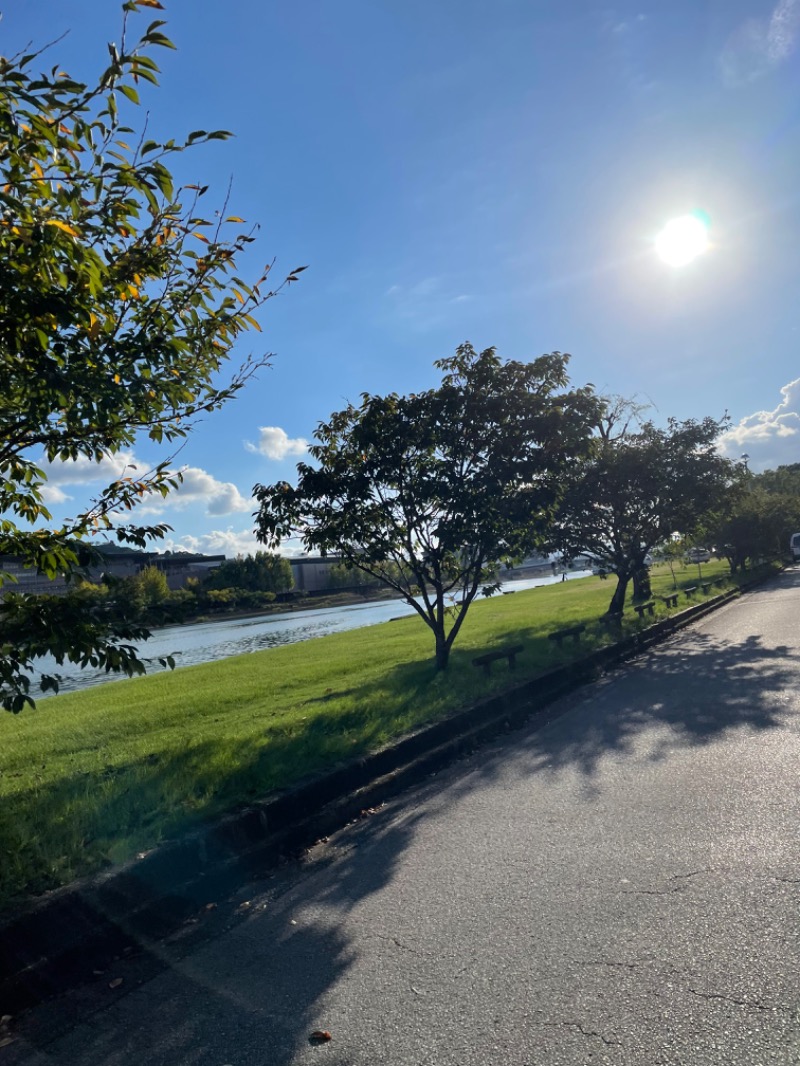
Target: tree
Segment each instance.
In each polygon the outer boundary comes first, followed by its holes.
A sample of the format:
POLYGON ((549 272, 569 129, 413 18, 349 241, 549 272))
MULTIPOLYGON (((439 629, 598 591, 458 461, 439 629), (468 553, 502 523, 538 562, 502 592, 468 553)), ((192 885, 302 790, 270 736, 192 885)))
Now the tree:
POLYGON ((641 419, 642 408, 622 398, 606 399, 590 456, 573 469, 558 513, 553 545, 570 557, 583 551, 594 555, 607 570, 618 578, 608 614, 622 615, 628 584, 634 579, 634 594, 642 598, 650 595, 646 556, 674 532, 690 533, 707 509, 724 498, 734 480, 734 465, 717 453, 716 442, 727 422, 710 418, 680 422, 671 418, 664 429, 641 419))
POLYGON ((171 595, 166 575, 158 567, 150 565, 144 568, 131 579, 137 589, 138 597, 145 607, 163 603, 171 595))
POLYGON ((760 558, 779 558, 785 555, 791 533, 800 527, 800 496, 765 490, 760 476, 746 475, 741 483, 717 509, 706 516, 703 521, 704 535, 708 541, 715 544, 718 552, 727 558, 732 573, 747 569, 748 564, 760 558))
POLYGON ((677 590, 678 586, 675 568, 676 564, 682 564, 685 558, 686 548, 684 540, 678 536, 673 536, 655 550, 653 554, 657 559, 666 562, 669 567, 673 582, 673 589, 677 590))
POLYGON ((279 555, 258 550, 254 555, 241 556, 233 560, 227 560, 209 574, 203 583, 205 589, 225 589, 230 588, 277 593, 288 591, 293 587, 294 581, 289 560, 279 555))
MULTIPOLYGON (((210 220, 199 210, 206 186, 175 184, 168 163, 184 149, 229 136, 225 131, 192 131, 185 140, 160 142, 148 136, 146 118, 136 133, 121 117, 134 111, 141 83, 157 83, 158 68, 151 53, 172 46, 156 19, 133 46, 128 44, 128 22, 139 8, 160 8, 156 0, 127 0, 120 43, 109 46, 110 62, 94 86, 72 79, 55 66, 47 73, 32 73, 43 52, 0 58, 0 420, 0 554, 13 556, 48 576, 74 576, 92 557, 90 535, 110 529, 119 541, 142 546, 169 528, 115 521, 151 493, 167 494, 181 479, 166 460, 147 473, 132 472, 115 480, 73 517, 57 525, 45 505, 46 464, 83 458, 97 462, 133 444, 142 434, 157 444, 180 442, 199 415, 216 410, 237 392, 266 358, 248 358, 220 385, 220 373, 239 335, 259 325, 253 313, 275 293, 266 289, 269 267, 250 285, 236 273, 236 261, 254 235, 224 209, 210 220)), ((141 626, 116 625, 97 616, 79 649, 70 644, 63 604, 50 597, 33 604, 11 593, 0 604, 0 700, 14 712, 27 703, 33 657, 51 651, 58 661, 89 661, 127 673, 140 672, 135 649, 127 642, 148 636, 141 626)), ((57 678, 47 677, 43 687, 57 689, 57 678)), ((11 577, 0 569, 0 585, 11 577)))
POLYGON ((299 535, 309 551, 341 554, 344 563, 375 577, 396 591, 413 607, 434 635, 436 667, 443 670, 471 603, 480 590, 497 588, 495 565, 500 557, 521 554, 540 539, 557 500, 565 467, 586 445, 597 405, 590 387, 566 392, 568 357, 556 352, 527 363, 501 361, 493 348, 480 352, 463 343, 453 357, 435 364, 444 373, 440 387, 408 396, 364 394, 358 407, 350 405, 317 427, 311 453, 316 465, 299 464, 297 486, 285 482, 253 488, 259 507, 256 535, 270 546, 290 535, 299 535))

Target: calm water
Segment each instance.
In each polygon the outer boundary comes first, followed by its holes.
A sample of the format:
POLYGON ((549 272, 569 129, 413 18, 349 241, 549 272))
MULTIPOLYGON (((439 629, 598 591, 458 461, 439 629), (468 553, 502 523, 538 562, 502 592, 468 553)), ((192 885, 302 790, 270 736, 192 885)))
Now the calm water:
MULTIPOLYGON (((170 627, 158 630, 139 648, 142 658, 153 660, 153 671, 161 670, 156 659, 169 654, 175 658, 176 668, 213 661, 231 656, 302 641, 329 634, 381 623, 413 613, 413 608, 398 599, 360 604, 273 614, 269 616, 207 622, 170 627)), ((41 659, 41 671, 58 673, 62 679, 60 691, 66 692, 126 678, 89 668, 85 669, 69 664, 59 667, 51 659, 41 659)), ((512 592, 560 582, 561 576, 507 582, 504 586, 504 592, 512 592)), ((568 573, 568 580, 586 576, 588 572, 568 573)), ((45 694, 33 693, 38 700, 45 694)))

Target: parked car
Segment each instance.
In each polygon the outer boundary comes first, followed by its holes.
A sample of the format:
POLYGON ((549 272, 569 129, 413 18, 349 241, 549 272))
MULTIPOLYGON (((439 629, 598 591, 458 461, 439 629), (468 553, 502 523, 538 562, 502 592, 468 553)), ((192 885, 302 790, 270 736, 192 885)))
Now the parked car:
POLYGON ((688 562, 693 563, 701 563, 708 562, 711 558, 711 553, 708 549, 700 547, 695 547, 688 550, 686 557, 688 562))
POLYGON ((790 548, 792 555, 793 561, 796 562, 800 561, 800 532, 799 532, 792 535, 790 539, 790 548))

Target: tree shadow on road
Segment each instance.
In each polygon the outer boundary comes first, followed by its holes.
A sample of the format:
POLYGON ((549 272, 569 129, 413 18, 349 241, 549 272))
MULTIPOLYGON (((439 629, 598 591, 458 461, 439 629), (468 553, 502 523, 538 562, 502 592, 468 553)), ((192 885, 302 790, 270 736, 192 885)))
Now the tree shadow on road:
POLYGON ((754 735, 778 728, 786 719, 785 693, 797 687, 796 651, 786 646, 768 646, 755 634, 738 643, 725 642, 695 630, 690 635, 677 638, 595 684, 562 701, 546 715, 544 725, 533 724, 509 754, 504 743, 494 756, 482 759, 478 775, 484 780, 542 772, 552 775, 568 769, 579 773, 587 799, 600 787, 601 762, 609 756, 638 758, 645 761, 662 760, 682 747, 714 744, 739 731, 754 735))

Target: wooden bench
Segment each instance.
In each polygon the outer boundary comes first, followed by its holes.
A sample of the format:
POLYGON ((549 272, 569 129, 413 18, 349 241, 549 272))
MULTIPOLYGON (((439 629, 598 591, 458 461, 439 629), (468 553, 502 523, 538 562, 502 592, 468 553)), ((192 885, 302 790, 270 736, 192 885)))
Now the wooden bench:
POLYGON ((554 641, 561 647, 562 641, 567 637, 571 637, 574 643, 578 642, 581 635, 586 628, 584 624, 574 626, 553 632, 548 635, 548 639, 554 641))
POLYGON ((683 591, 687 600, 691 598, 693 594, 697 591, 697 586, 693 586, 683 589, 683 591))
POLYGON ((660 597, 667 607, 678 607, 678 593, 676 592, 671 594, 660 597))
POLYGON ((650 601, 638 605, 634 605, 634 609, 641 620, 643 618, 645 613, 652 616, 654 612, 655 605, 654 601, 650 601))
POLYGON ((477 657, 472 660, 473 665, 482 667, 487 675, 491 673, 491 666, 493 662, 506 658, 508 661, 509 669, 515 669, 515 658, 523 649, 523 645, 515 645, 489 652, 477 657))
POLYGON ((703 593, 707 595, 710 591, 712 587, 712 582, 700 582, 700 588, 703 593))

